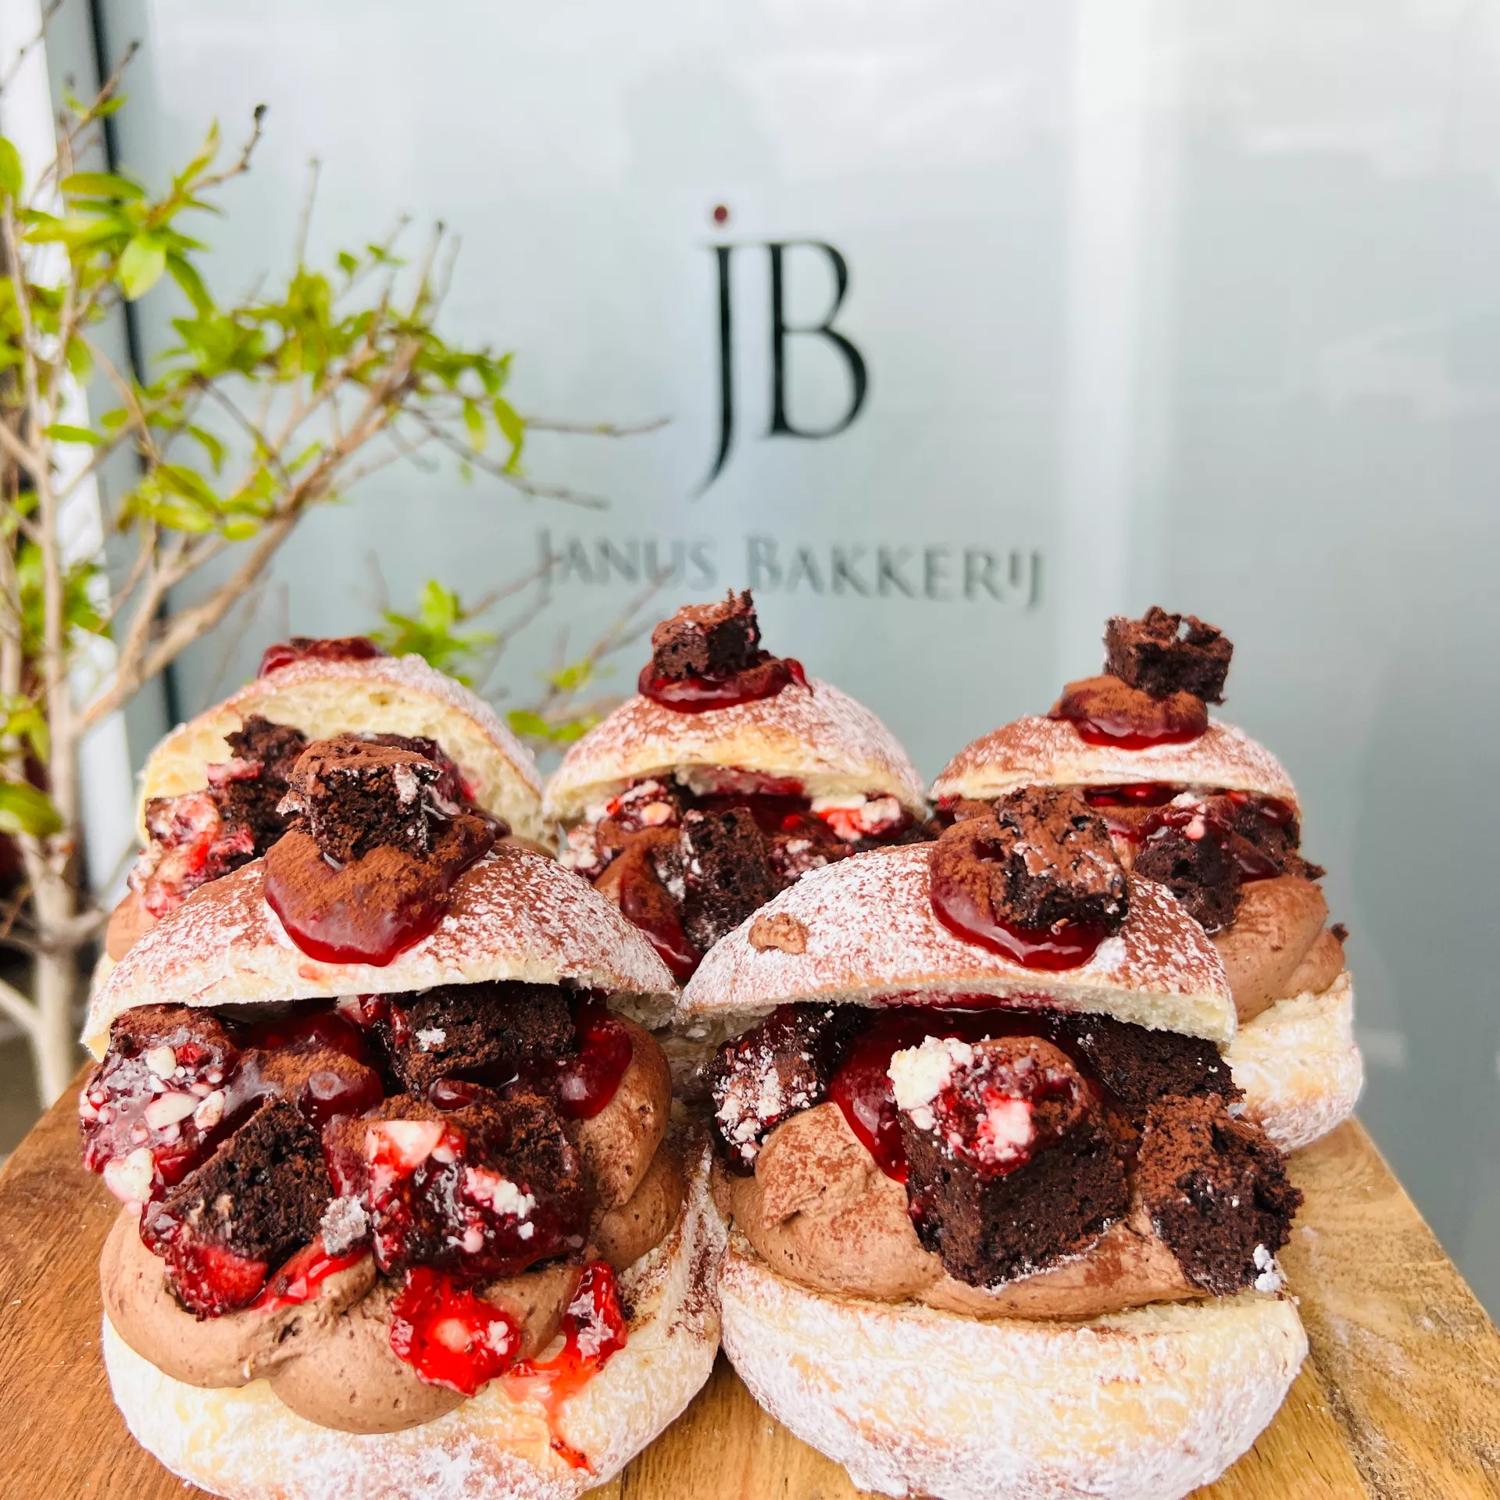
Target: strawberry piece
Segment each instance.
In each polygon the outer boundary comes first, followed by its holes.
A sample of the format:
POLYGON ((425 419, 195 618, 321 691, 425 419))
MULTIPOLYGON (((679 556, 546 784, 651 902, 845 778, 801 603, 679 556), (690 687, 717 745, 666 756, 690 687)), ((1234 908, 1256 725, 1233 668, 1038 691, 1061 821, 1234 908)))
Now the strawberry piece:
POLYGON ((393 1303, 389 1338, 393 1352, 412 1367, 422 1381, 470 1396, 511 1367, 522 1342, 519 1326, 506 1313, 430 1267, 416 1266, 407 1271, 404 1287, 393 1303))

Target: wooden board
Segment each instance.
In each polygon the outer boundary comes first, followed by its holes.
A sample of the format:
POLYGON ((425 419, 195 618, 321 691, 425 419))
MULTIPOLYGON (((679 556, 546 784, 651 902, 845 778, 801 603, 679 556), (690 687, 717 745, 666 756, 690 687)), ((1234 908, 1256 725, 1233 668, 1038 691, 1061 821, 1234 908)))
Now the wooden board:
MULTIPOLYGON (((1200 1496, 1217 1500, 1371 1496, 1439 1500, 1500 1494, 1500 1337, 1363 1130, 1351 1123, 1294 1159, 1294 1174, 1308 1199, 1283 1260, 1310 1336, 1311 1356, 1280 1413, 1249 1454, 1200 1496)), ((97 1254, 113 1214, 111 1199, 78 1165, 74 1102, 69 1095, 37 1126, 0 1173, 0 1493, 7 1497, 85 1497, 91 1500, 175 1500, 194 1494, 132 1443, 110 1400, 98 1353, 97 1254)), ((855 1493, 838 1467, 804 1445, 757 1408, 722 1359, 710 1383, 680 1420, 611 1484, 595 1492, 603 1500, 773 1500, 846 1500, 855 1493)))

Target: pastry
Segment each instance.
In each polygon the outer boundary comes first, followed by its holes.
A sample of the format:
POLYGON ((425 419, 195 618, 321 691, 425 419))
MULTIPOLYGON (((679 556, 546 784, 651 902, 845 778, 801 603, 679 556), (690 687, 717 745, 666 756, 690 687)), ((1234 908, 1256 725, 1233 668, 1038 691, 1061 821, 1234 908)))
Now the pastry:
POLYGON ((265 855, 199 888, 136 943, 93 995, 85 1038, 101 1060, 79 1096, 83 1156, 123 1205, 102 1257, 103 1350, 114 1396, 136 1438, 182 1478, 235 1500, 570 1498, 608 1479, 680 1412, 710 1373, 719 1333, 711 1280, 722 1235, 705 1193, 703 1147, 671 1132, 668 1064, 648 1031, 675 986, 645 939, 603 899, 550 858, 500 841, 487 814, 443 810, 422 795, 448 768, 402 745, 343 736, 309 745, 287 773, 287 830, 265 855))
POLYGON ((257 679, 167 735, 152 752, 143 771, 139 823, 143 848, 129 875, 129 891, 111 917, 106 942, 108 960, 117 960, 140 935, 199 887, 262 854, 281 833, 284 821, 279 809, 287 771, 310 741, 352 731, 421 751, 443 770, 428 793, 455 805, 482 807, 504 822, 511 836, 531 840, 542 838, 541 779, 530 752, 477 696, 415 655, 392 659, 364 638, 295 638, 266 649, 257 679))
POLYGON ((1139 875, 1164 883, 1181 898, 1217 946, 1229 976, 1240 1025, 1227 1056, 1245 1093, 1245 1109, 1287 1150, 1309 1143, 1351 1115, 1363 1084, 1363 1064, 1353 1033, 1353 984, 1344 959, 1345 928, 1330 919, 1319 881, 1324 872, 1299 854, 1301 808, 1289 775, 1270 752, 1235 727, 1209 717, 1208 705, 1221 703, 1233 646, 1216 627, 1153 607, 1142 619, 1111 618, 1106 632, 1106 666, 1101 675, 1069 684, 1048 716, 1018 719, 963 748, 942 771, 932 789, 941 817, 951 820, 1028 784, 1073 788, 1109 823, 1121 859, 1139 875))
POLYGON ((652 631, 652 657, 640 672, 637 693, 571 746, 547 787, 543 811, 564 829, 563 861, 589 878, 647 933, 677 978, 686 978, 716 940, 762 903, 804 873, 861 850, 926 837, 926 801, 916 772, 886 727, 871 712, 835 687, 808 677, 798 662, 766 652, 750 593, 731 594, 720 603, 682 608, 652 631))
POLYGON ((718 1015, 740 1025, 710 1066, 715 1198, 731 1229, 720 1281, 724 1348, 757 1400, 802 1438, 844 1464, 859 1488, 891 1495, 1174 1498, 1212 1480, 1251 1444, 1288 1393, 1307 1343, 1276 1263, 1301 1198, 1273 1141, 1239 1113, 1240 1089, 1219 1048, 1234 1035, 1235 1013, 1222 962, 1201 928, 1166 888, 1128 874, 1100 817, 1070 793, 1025 790, 951 828, 934 844, 866 853, 810 874, 718 943, 682 992, 683 1020, 718 1015))

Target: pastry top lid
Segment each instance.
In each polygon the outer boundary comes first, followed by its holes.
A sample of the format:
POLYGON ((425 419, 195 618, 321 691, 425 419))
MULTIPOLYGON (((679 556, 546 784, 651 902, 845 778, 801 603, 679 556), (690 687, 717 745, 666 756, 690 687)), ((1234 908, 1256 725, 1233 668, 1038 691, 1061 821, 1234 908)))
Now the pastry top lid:
POLYGON ((912 845, 855 855, 804 876, 712 948, 683 992, 679 1011, 687 1016, 742 1012, 747 1020, 780 1004, 801 1001, 873 1005, 922 1003, 923 999, 963 995, 994 997, 1009 1005, 1106 1015, 1125 1022, 1228 1043, 1235 1031, 1235 1010, 1222 962, 1200 927, 1165 887, 1143 880, 1130 881, 1127 916, 1082 965, 1057 971, 1024 967, 982 944, 964 939, 937 917, 931 895, 930 845, 912 845))
POLYGON ((318 961, 297 947, 265 899, 265 862, 258 860, 202 887, 135 944, 93 995, 84 1031, 85 1044, 102 1048, 113 1018, 146 1003, 205 1007, 275 1003, 291 1000, 426 990, 433 986, 510 980, 539 983, 568 982, 632 999, 635 1011, 648 1019, 664 1012, 677 987, 646 938, 583 879, 550 859, 518 847, 501 845, 464 871, 454 883, 447 913, 430 933, 383 966, 318 961))

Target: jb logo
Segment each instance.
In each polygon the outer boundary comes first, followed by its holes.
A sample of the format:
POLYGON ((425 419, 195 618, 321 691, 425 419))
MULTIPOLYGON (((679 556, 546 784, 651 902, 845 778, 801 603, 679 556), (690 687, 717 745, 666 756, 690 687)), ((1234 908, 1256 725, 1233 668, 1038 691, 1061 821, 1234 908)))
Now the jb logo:
POLYGON ((849 288, 849 271, 843 255, 829 243, 807 240, 712 246, 716 261, 719 329, 718 348, 720 415, 717 448, 713 463, 697 493, 703 494, 722 473, 734 443, 736 428, 736 395, 734 378, 735 336, 731 269, 735 252, 764 251, 768 258, 770 285, 770 421, 765 436, 818 440, 831 438, 847 429, 859 415, 868 393, 868 373, 864 357, 852 341, 834 326, 849 288), (792 413, 787 348, 793 339, 824 340, 842 360, 848 381, 847 405, 838 419, 822 427, 799 426, 792 413), (834 296, 820 322, 792 325, 785 314, 790 267, 810 252, 825 257, 834 275, 834 296))

